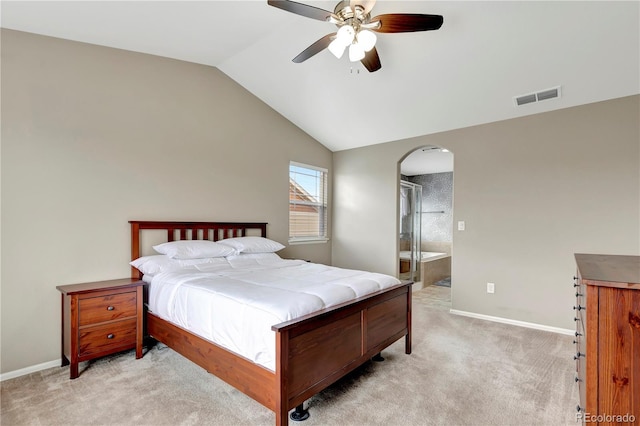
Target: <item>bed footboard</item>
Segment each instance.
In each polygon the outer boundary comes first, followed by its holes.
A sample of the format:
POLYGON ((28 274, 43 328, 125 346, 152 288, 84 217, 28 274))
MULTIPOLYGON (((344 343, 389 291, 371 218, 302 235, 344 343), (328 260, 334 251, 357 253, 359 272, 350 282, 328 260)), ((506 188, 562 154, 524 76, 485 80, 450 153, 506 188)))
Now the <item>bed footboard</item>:
POLYGON ((146 314, 148 334, 260 403, 275 412, 276 425, 288 425, 288 412, 341 378, 367 361, 400 338, 405 337, 405 353, 411 354, 411 283, 407 282, 389 289, 307 316, 272 326, 276 336, 276 369, 275 373, 163 319, 150 312, 146 314))
POLYGON ((400 338, 405 337, 405 353, 411 353, 411 283, 407 282, 388 290, 364 297, 357 301, 335 307, 320 314, 312 315, 273 326, 276 336, 276 384, 279 389, 278 407, 276 411, 276 424, 287 424, 287 412, 297 406, 367 361, 400 338))

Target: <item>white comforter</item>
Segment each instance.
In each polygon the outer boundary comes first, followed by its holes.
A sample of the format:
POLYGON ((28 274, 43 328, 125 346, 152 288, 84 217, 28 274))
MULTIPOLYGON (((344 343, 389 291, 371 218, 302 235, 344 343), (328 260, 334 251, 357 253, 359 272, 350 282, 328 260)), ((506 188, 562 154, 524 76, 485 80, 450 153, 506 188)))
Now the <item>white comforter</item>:
POLYGON ((156 315, 189 330, 273 371, 275 367, 275 338, 270 326, 289 320, 398 284, 399 280, 391 276, 375 273, 339 268, 297 260, 283 260, 274 253, 264 254, 246 254, 217 259, 214 263, 192 266, 158 274, 151 281, 149 296, 149 308, 156 315))

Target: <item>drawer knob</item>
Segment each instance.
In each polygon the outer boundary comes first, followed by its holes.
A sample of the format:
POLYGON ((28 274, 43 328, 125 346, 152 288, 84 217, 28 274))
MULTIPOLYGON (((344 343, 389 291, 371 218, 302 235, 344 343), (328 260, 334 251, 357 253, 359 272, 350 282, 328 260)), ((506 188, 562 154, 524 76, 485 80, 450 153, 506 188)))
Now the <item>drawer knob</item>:
POLYGON ((586 310, 586 308, 581 306, 582 305, 577 305, 579 306, 574 306, 573 309, 576 310, 580 311, 581 310, 586 310))
POLYGON ((576 331, 575 334, 576 337, 582 336, 582 334, 576 331))
POLYGON ((107 309, 109 311, 113 311, 114 309, 114 307, 112 306, 108 306, 107 309))
POLYGON ((578 360, 580 356, 581 357, 582 356, 583 357, 586 355, 579 352, 578 351, 574 357, 573 356, 574 360, 578 360))
POLYGON ((576 383, 579 382, 583 381, 577 376, 576 376, 574 380, 575 380, 576 383))
POLYGON ((112 339, 114 338, 114 334, 108 334, 107 337, 107 339, 112 339))
POLYGON ((582 297, 583 295, 583 294, 576 292, 575 296, 578 297, 582 297))
POLYGON ((581 409, 580 405, 577 405, 576 407, 576 411, 579 412, 583 411, 582 410, 582 407, 581 409))
POLYGON ((573 344, 578 344, 578 341, 577 340, 573 340, 573 344))
POLYGON ((574 321, 579 321, 579 318, 575 317, 574 316, 574 321))

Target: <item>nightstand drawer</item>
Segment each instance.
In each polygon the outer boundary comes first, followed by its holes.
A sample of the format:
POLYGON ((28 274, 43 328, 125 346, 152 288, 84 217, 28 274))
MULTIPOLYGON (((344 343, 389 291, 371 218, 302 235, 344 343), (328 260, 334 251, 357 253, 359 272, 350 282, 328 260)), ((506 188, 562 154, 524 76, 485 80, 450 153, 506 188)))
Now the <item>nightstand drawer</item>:
POLYGON ((121 347, 132 346, 136 345, 136 317, 128 320, 120 321, 93 327, 88 327, 79 330, 79 356, 81 357, 121 347))
POLYGON ((136 302, 137 300, 136 291, 130 292, 84 299, 79 300, 79 323, 80 327, 87 325, 124 318, 136 316, 136 302))

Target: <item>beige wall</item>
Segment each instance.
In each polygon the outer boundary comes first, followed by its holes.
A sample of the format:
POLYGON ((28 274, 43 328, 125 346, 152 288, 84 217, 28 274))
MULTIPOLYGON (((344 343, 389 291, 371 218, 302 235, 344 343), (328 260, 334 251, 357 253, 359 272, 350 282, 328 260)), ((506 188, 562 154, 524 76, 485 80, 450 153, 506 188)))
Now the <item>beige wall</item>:
POLYGON ((575 271, 573 254, 577 252, 639 255, 640 251, 640 173, 639 96, 629 97, 427 136, 334 153, 334 202, 332 258, 335 265, 395 274, 398 266, 397 253, 399 161, 413 149, 427 145, 446 147, 454 153, 454 224, 463 219, 466 223, 466 231, 453 230, 452 287, 453 309, 569 329, 574 327, 572 307, 575 301, 572 277, 575 271), (486 294, 486 282, 495 282, 495 294, 486 294))
MULTIPOLYGON (((269 237, 286 244, 288 236, 288 165, 290 160, 332 169, 332 153, 215 68, 136 53, 27 34, 3 29, 1 41, 2 172, 1 372, 7 372, 60 358, 60 297, 56 285, 124 277, 129 275, 129 220, 184 220, 267 221, 269 237)), ((330 262, 330 244, 294 245, 280 253, 324 263, 330 262)))

